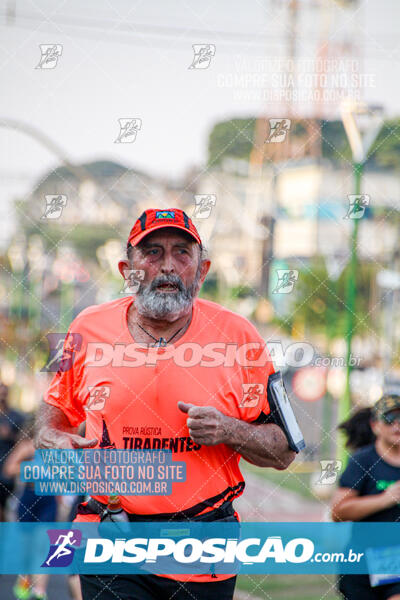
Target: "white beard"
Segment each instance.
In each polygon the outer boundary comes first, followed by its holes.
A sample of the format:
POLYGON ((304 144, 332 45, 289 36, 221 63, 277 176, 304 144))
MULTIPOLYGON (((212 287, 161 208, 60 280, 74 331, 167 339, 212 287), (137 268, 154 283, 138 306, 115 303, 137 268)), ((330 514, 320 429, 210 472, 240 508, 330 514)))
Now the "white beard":
POLYGON ((200 275, 200 269, 198 269, 195 279, 192 285, 186 288, 181 280, 178 276, 161 276, 154 279, 153 282, 145 287, 141 285, 135 296, 135 307, 140 315, 156 319, 161 319, 172 322, 188 313, 199 290, 198 286, 200 275), (161 292, 156 289, 159 284, 169 282, 177 285, 179 289, 175 293, 167 292, 161 292))

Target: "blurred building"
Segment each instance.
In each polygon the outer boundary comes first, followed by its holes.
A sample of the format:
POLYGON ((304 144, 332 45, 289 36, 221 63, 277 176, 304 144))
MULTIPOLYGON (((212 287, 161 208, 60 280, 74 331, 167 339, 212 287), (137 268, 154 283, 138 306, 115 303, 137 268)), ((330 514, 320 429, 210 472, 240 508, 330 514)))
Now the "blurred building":
POLYGON ((247 163, 242 161, 225 160, 222 169, 208 171, 198 177, 196 193, 200 195, 214 195, 216 202, 208 218, 204 219, 195 218, 195 222, 206 245, 212 255, 213 267, 221 281, 230 286, 245 284, 253 286, 258 284, 262 262, 262 247, 269 235, 269 230, 263 224, 264 215, 273 215, 273 177, 271 172, 265 172, 259 175, 249 176, 247 163))
MULTIPOLYGON (((278 221, 275 228, 274 253, 277 258, 301 257, 306 259, 319 254, 326 256, 348 254, 349 238, 351 228, 351 218, 347 218, 350 198, 353 190, 352 170, 340 168, 328 162, 319 163, 310 161, 286 166, 277 176, 278 221)), ((369 204, 360 222, 358 247, 359 257, 364 260, 387 261, 395 249, 398 226, 394 217, 400 209, 400 181, 395 171, 366 170, 363 180, 363 193, 369 195, 369 204)))
MULTIPOLYGON (((262 174, 251 175, 246 161, 225 161, 221 168, 210 170, 198 177, 197 194, 215 194, 216 204, 208 219, 196 221, 212 252, 213 266, 219 277, 231 285, 246 284, 259 288, 262 280, 266 254, 264 245, 273 244, 272 258, 281 261, 300 259, 305 262, 317 255, 340 258, 348 256, 350 247, 351 219, 347 217, 353 184, 351 168, 341 168, 328 161, 305 159, 264 167, 262 174)), ((360 221, 358 250, 360 259, 385 264, 395 252, 400 223, 396 216, 400 208, 400 180, 395 172, 390 170, 366 170, 363 180, 363 193, 369 195, 369 205, 360 221)))
POLYGON ((142 172, 128 168, 118 163, 104 160, 89 163, 77 166, 73 171, 64 166, 58 167, 43 177, 28 199, 25 204, 26 215, 33 221, 41 220, 46 208, 46 196, 53 196, 62 195, 66 197, 66 204, 62 212, 62 223, 66 225, 83 224, 95 224, 118 225, 125 223, 126 219, 136 219, 139 210, 151 204, 158 204, 162 203, 164 185, 156 179, 142 172))

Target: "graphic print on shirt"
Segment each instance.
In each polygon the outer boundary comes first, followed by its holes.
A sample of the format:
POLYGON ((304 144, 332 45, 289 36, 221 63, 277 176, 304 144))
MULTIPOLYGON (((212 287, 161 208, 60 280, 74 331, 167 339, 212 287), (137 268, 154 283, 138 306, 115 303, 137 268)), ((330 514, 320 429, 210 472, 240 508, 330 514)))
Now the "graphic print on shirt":
POLYGON ((103 416, 102 421, 102 436, 101 441, 99 446, 100 448, 109 449, 114 449, 116 448, 115 443, 111 442, 108 431, 107 426, 103 416))

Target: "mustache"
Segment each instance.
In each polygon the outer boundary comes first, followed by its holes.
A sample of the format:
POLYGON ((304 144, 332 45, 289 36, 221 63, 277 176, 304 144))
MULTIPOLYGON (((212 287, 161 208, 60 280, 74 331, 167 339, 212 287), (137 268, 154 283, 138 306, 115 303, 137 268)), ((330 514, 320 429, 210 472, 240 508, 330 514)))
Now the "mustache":
POLYGON ((157 287, 160 285, 169 283, 175 285, 180 292, 185 291, 185 287, 180 277, 176 275, 171 275, 167 276, 159 276, 154 279, 151 283, 149 287, 149 291, 157 291, 157 287))

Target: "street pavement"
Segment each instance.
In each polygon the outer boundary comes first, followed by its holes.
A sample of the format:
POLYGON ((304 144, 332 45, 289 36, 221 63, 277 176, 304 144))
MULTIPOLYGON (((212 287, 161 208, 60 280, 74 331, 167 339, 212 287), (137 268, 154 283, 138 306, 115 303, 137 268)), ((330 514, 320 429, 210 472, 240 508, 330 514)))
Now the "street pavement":
POLYGON ((244 477, 246 484, 244 492, 234 503, 235 508, 238 512, 242 521, 253 522, 317 522, 327 520, 329 512, 329 501, 321 501, 314 499, 308 499, 293 491, 278 486, 262 477, 246 471, 244 477))

